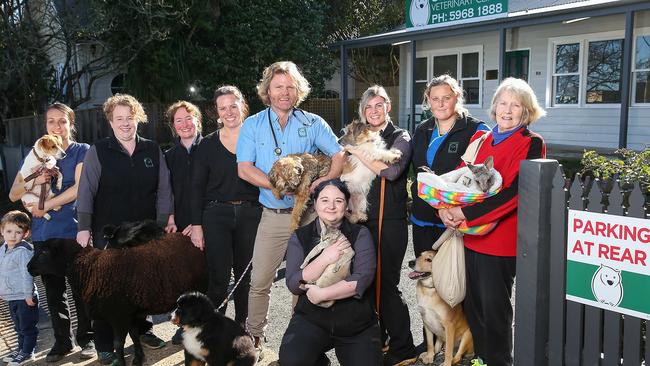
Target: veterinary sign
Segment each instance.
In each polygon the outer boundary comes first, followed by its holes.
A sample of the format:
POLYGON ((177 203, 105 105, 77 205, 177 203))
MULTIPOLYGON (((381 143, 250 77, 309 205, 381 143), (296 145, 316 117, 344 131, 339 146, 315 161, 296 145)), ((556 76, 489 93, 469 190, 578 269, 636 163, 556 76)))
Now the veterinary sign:
POLYGON ((407 28, 424 27, 433 27, 478 21, 507 16, 508 10, 508 0, 406 0, 406 10, 407 28))
POLYGON ((573 210, 569 210, 568 219, 566 280, 566 299, 573 301, 645 319, 650 319, 650 302, 647 295, 650 284, 650 220, 573 210))

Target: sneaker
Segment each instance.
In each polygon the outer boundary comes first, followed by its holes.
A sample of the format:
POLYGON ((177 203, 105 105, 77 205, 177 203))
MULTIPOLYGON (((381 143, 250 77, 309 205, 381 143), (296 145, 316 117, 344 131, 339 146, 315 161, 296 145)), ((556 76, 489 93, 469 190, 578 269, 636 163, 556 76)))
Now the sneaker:
POLYGON ((13 358, 13 360, 8 363, 7 366, 17 366, 33 360, 35 359, 35 357, 33 353, 28 354, 26 353, 20 352, 18 355, 13 358))
POLYGON ((178 345, 182 344, 183 340, 183 328, 181 327, 180 326, 172 338, 171 341, 173 345, 178 345))
POLYGON ((104 365, 108 365, 112 364, 115 359, 115 354, 112 352, 97 352, 97 356, 100 363, 100 364, 104 365))
POLYGON ((166 346, 166 342, 156 336, 152 333, 148 332, 140 336, 140 339, 143 345, 151 349, 158 349, 166 346))
POLYGON ((11 352, 4 357, 3 356, 2 361, 6 363, 11 362, 20 352, 17 350, 15 350, 11 352))
POLYGON ((80 358, 83 359, 90 359, 94 357, 95 357, 96 351, 95 347, 94 342, 90 341, 86 345, 82 346, 82 349, 80 353, 80 358))
POLYGON ((48 363, 52 363, 57 362, 61 360, 68 354, 72 351, 72 349, 62 350, 59 349, 55 347, 53 347, 48 353, 46 356, 45 361, 48 363))
POLYGON ((484 364, 481 358, 475 358, 477 359, 472 359, 471 362, 470 366, 489 366, 486 364, 484 364))
POLYGON ((253 338, 254 346, 256 353, 257 362, 259 362, 262 358, 263 344, 264 340, 263 337, 254 336, 253 338))

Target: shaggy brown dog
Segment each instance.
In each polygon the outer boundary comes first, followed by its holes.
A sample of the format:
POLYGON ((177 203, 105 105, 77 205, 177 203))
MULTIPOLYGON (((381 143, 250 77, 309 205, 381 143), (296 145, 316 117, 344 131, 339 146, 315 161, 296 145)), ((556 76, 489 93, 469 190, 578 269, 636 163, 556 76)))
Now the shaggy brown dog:
MULTIPOLYGON (((373 181, 377 175, 365 165, 355 155, 349 155, 343 169, 340 179, 346 183, 351 195, 349 207, 351 213, 348 218, 351 222, 355 223, 367 220, 367 207, 368 209, 367 197, 373 181)), ((364 152, 370 160, 381 161, 391 164, 400 160, 402 152, 396 149, 387 149, 386 144, 381 137, 378 132, 372 131, 369 124, 356 120, 346 126, 344 130, 344 136, 339 139, 339 143, 346 149, 355 148, 364 152)))
POLYGON ((272 191, 275 197, 280 199, 285 195, 289 193, 293 194, 295 199, 292 214, 292 219, 290 230, 293 231, 298 228, 302 216, 306 208, 310 195, 309 187, 314 180, 327 174, 331 165, 331 158, 325 155, 319 154, 314 155, 307 153, 301 154, 291 154, 277 160, 273 165, 268 175, 270 182, 273 187, 272 191))

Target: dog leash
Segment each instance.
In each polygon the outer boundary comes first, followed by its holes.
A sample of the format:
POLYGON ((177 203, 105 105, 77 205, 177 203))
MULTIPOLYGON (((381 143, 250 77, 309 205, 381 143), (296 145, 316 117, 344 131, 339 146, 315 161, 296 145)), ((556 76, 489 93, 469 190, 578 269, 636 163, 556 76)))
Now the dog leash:
POLYGON ((222 307, 226 305, 232 295, 250 268, 252 264, 252 257, 251 259, 244 270, 232 289, 231 290, 227 295, 220 305, 218 306, 217 311, 219 311, 222 307))
POLYGON ((378 315, 380 311, 381 274, 381 239, 383 219, 384 202, 385 186, 385 177, 382 177, 380 187, 380 199, 379 214, 378 229, 377 252, 377 257, 376 280, 376 311, 378 315))

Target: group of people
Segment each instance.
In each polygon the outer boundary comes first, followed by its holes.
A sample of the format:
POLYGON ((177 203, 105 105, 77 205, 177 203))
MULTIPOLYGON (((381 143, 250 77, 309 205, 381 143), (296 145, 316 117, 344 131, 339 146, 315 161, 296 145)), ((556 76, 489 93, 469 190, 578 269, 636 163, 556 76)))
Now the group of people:
MULTIPOLYGON (((512 365, 512 309, 510 298, 515 272, 517 178, 520 160, 545 156, 543 139, 527 127, 544 114, 531 88, 522 79, 504 79, 491 101, 490 116, 496 125, 492 130, 463 107, 463 90, 449 74, 436 77, 428 83, 422 102, 434 116, 419 125, 412 139, 409 133, 391 122, 391 101, 383 86, 372 86, 364 92, 359 105, 359 117, 391 147, 402 152, 402 158, 392 165, 372 160, 360 150, 341 148, 333 131, 322 117, 297 108, 310 92, 310 85, 293 62, 283 61, 267 66, 257 87, 258 98, 268 107, 250 117, 244 95, 234 86, 221 86, 213 93, 220 129, 204 137, 201 133, 202 116, 198 107, 184 100, 171 105, 166 113, 177 143, 163 154, 157 143, 138 136, 137 127, 148 120, 140 103, 131 95, 117 94, 105 101, 103 109, 113 134, 91 146, 73 141, 75 120, 74 111, 59 102, 46 110, 47 134, 61 136, 67 156, 57 164, 64 177, 63 188, 45 203, 44 211, 31 206, 33 221, 14 212, 1 221, 5 243, 0 251, 0 298, 19 304, 10 307, 19 337, 19 349, 8 356, 15 365, 32 357, 36 335, 27 311, 35 309, 38 300, 33 289, 3 285, 18 280, 6 274, 10 253, 21 260, 11 262, 19 269, 30 256, 31 246, 22 240, 31 231, 33 249, 38 251, 45 241, 55 238, 75 238, 79 244, 105 248, 102 226, 126 221, 155 220, 168 232, 182 232, 205 253, 209 275, 208 297, 217 305, 226 298, 232 271, 241 282, 234 291, 235 320, 246 327, 258 349, 264 346, 272 284, 281 263, 286 258, 286 284, 295 297, 292 316, 279 350, 280 365, 328 365, 326 351, 334 348, 341 365, 392 365, 414 363, 418 355, 413 340, 408 309, 399 289, 400 273, 408 242, 408 220, 412 223, 415 256, 429 249, 446 228, 499 221, 495 229, 483 236, 466 236, 467 294, 463 304, 473 336, 478 360, 491 366, 512 365), (407 174, 411 164, 415 172, 425 165, 441 175, 462 165, 461 157, 470 142, 487 134, 474 162, 480 163, 490 155, 503 178, 503 190, 479 204, 436 211, 419 197, 414 183, 410 188, 413 201, 410 218, 407 212, 407 174), (272 193, 268 173, 276 159, 290 154, 319 152, 332 157, 330 171, 312 183, 313 203, 295 233, 289 230, 294 199, 290 194, 278 200, 272 193), (377 174, 368 196, 368 221, 355 225, 346 219, 351 190, 339 178, 349 153, 377 174), (350 247, 356 252, 347 278, 324 289, 308 283, 318 278, 329 264, 334 263, 350 247), (338 227, 343 235, 302 269, 304 257, 318 244, 325 227, 338 227), (328 300, 336 300, 329 309, 315 305, 328 300), (42 217, 48 211, 51 221, 42 217)), ((51 363, 61 359, 73 349, 64 278, 43 276, 56 342, 45 359, 51 363)), ((79 310, 76 340, 87 359, 97 354, 104 365, 113 361, 112 329, 100 320, 91 321, 79 310)), ((14 202, 25 192, 25 179, 18 173, 9 195, 14 202)), ((149 332, 142 341, 151 347, 163 347, 164 342, 149 332)), ((36 178, 38 184, 53 179, 46 174, 36 178)), ((81 300, 75 297, 76 309, 85 309, 81 300)))

